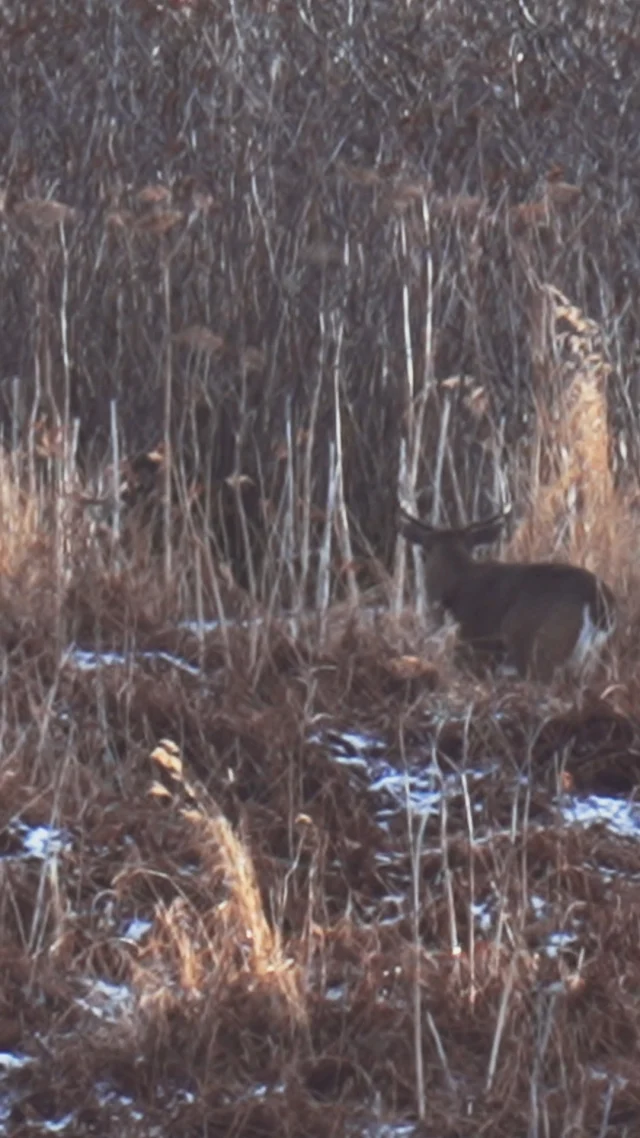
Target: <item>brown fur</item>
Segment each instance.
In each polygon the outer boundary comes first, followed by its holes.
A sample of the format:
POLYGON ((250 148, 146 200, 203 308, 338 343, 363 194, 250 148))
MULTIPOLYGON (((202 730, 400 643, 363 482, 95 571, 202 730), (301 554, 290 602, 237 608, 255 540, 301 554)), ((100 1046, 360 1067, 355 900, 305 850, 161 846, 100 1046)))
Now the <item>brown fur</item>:
POLYGON ((508 514, 504 513, 460 529, 436 529, 400 509, 400 531, 407 540, 422 546, 425 551, 426 584, 430 601, 443 607, 458 623, 460 640, 475 650, 493 657, 501 654, 523 675, 549 680, 557 667, 568 664, 577 646, 587 612, 594 629, 607 637, 614 629, 616 600, 608 586, 588 570, 571 565, 548 562, 511 564, 493 560, 476 562, 471 555, 472 548, 496 541, 508 514))

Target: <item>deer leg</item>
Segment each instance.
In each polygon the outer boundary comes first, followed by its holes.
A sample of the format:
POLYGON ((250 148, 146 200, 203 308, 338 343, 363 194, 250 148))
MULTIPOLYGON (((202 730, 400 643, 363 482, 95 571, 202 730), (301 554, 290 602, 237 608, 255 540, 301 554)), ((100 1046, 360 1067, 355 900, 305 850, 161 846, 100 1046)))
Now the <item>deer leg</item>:
POLYGON ((507 661, 516 668, 522 679, 533 675, 535 671, 535 637, 537 624, 536 615, 526 603, 519 600, 512 607, 503 619, 501 626, 501 634, 506 650, 507 661))

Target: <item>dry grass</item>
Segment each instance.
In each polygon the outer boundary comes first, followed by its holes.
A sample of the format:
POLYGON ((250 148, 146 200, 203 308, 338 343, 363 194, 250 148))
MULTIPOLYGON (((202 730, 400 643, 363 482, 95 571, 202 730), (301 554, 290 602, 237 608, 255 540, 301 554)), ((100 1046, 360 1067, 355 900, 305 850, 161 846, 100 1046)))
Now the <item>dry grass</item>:
POLYGON ((0 3, 4 112, 0 119, 0 295, 0 1128, 15 1136, 49 1133, 318 1138, 416 1133, 429 1138, 634 1138, 640 1131, 640 849, 634 804, 640 782, 639 423, 636 296, 638 291, 637 3, 548 2, 542 24, 535 5, 324 2, 320 5, 53 0, 42 6, 0 3), (617 593, 621 617, 611 655, 583 689, 469 676, 453 663, 453 632, 433 625, 418 554, 409 562, 394 521, 398 492, 443 525, 478 518, 513 497, 518 524, 502 553, 508 558, 557 557, 597 569, 617 593), (604 823, 571 822, 590 795, 612 796, 631 824, 627 835, 604 823))
POLYGON ((4 1077, 4 1111, 12 1133, 37 1133, 54 1120, 70 1133, 154 1128, 160 1133, 333 1135, 406 1122, 425 1135, 632 1134, 640 1109, 637 941, 640 916, 640 846, 602 826, 570 825, 560 809, 593 793, 633 798, 640 779, 639 665, 630 632, 622 633, 616 685, 603 673, 588 692, 468 678, 453 666, 449 641, 420 630, 413 616, 329 608, 319 638, 311 624, 293 636, 280 618, 198 632, 179 627, 186 591, 166 586, 163 559, 80 558, 87 541, 78 527, 65 533, 62 586, 37 608, 56 549, 27 543, 32 570, 13 621, 31 619, 32 633, 7 646, 2 699, 2 801, 0 1047, 26 1060, 4 1077), (81 669, 67 651, 73 629, 81 647, 118 650, 95 669, 81 669), (59 845, 43 856, 25 848, 33 827, 51 827, 59 845), (372 741, 348 743, 349 731, 372 741))

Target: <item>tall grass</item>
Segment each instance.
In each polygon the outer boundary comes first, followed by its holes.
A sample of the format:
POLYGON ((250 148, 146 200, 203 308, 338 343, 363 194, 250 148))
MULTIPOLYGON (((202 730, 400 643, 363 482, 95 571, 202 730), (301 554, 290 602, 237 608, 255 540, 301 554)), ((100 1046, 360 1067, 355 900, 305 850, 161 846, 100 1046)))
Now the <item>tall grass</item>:
POLYGON ((638 379, 634 295, 638 291, 635 79, 636 5, 548 4, 545 19, 521 5, 250 4, 49 3, 37 16, 16 0, 0 33, 7 110, 1 174, 0 585, 0 1048, 26 1062, 3 1070, 8 1124, 17 1132, 67 1123, 79 1132, 334 1135, 416 1125, 428 1135, 631 1136, 638 1120, 638 851, 608 828, 570 826, 564 810, 584 793, 634 797, 638 783, 638 379), (418 550, 408 559, 395 525, 398 497, 438 525, 463 524, 513 501, 517 523, 500 556, 565 559, 599 571, 616 592, 621 610, 612 666, 581 692, 561 678, 547 687, 464 673, 454 662, 451 632, 433 621, 418 550), (97 1014, 96 994, 113 985, 127 1011, 97 1014), (389 801, 387 774, 404 774, 404 802, 389 801), (75 649, 96 650, 95 668, 83 667, 75 649), (27 842, 45 834, 53 844, 42 854, 27 842))

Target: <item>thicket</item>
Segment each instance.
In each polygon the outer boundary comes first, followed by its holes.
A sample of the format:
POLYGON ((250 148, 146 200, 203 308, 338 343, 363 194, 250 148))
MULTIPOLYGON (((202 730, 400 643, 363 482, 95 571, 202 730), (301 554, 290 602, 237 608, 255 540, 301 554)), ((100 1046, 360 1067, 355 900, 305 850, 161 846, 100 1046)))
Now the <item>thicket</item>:
POLYGON ((237 1135, 427 1134, 430 1138, 636 1135, 640 1116, 638 975, 639 861, 636 839, 570 825, 563 810, 589 792, 632 797, 638 784, 638 473, 640 450, 636 295, 640 292, 640 12, 634 0, 477 2, 162 0, 0 0, 0 745, 0 1115, 12 1133, 167 1133, 237 1135), (621 612, 612 665, 589 691, 469 678, 454 666, 448 644, 415 617, 425 606, 419 558, 407 565, 394 518, 398 495, 439 522, 465 521, 514 498, 517 521, 504 555, 569 557, 600 571, 616 591, 621 612), (381 755, 407 777, 405 802, 391 806, 374 778, 381 755), (97 982, 124 985, 120 1013, 96 1014, 97 982), (56 849, 40 857, 27 844, 43 825, 56 849), (415 807, 415 785, 432 795, 415 807))
MULTIPOLYGON (((0 43, 4 93, 0 113, 4 205, 1 267, 1 392, 6 441, 49 453, 63 442, 87 473, 112 458, 115 417, 121 457, 169 450, 183 505, 201 515, 243 585, 253 586, 247 543, 261 567, 275 522, 287 533, 282 558, 302 557, 305 572, 328 509, 346 502, 357 553, 390 556, 402 439, 427 507, 441 485, 450 518, 491 505, 499 466, 522 499, 528 490, 515 471, 543 407, 563 393, 543 302, 548 288, 559 290, 598 327, 607 364, 606 399, 614 474, 635 479, 638 464, 637 241, 640 103, 634 65, 640 34, 634 3, 394 4, 58 3, 41 9, 29 4, 6 5, 0 43), (445 415, 446 462, 438 452, 445 415)), ((352 548, 338 544, 343 568, 352 548)))

